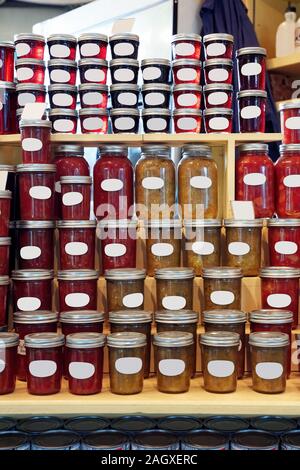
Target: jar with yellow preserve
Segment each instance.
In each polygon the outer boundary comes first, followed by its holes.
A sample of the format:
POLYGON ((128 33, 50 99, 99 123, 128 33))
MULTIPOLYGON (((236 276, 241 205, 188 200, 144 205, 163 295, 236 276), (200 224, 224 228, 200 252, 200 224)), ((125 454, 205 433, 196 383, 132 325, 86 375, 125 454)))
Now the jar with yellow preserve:
POLYGON ((179 163, 178 168, 178 198, 182 213, 182 218, 187 219, 199 219, 203 218, 212 219, 217 218, 218 214, 218 170, 216 162, 212 157, 211 148, 205 145, 190 144, 183 147, 182 151, 183 157, 179 163))
POLYGON ((232 220, 225 220, 224 224, 226 228, 226 246, 224 252, 224 265, 232 267, 238 267, 242 269, 244 276, 258 276, 261 265, 261 255, 262 235, 263 219, 245 220, 232 220))
POLYGON ((141 157, 138 161, 135 168, 136 204, 136 212, 138 217, 144 219, 160 219, 166 217, 174 217, 175 213, 175 198, 176 184, 175 165, 171 158, 170 147, 159 145, 146 145, 142 147, 141 157))
POLYGON ((184 234, 183 257, 183 265, 194 269, 196 275, 199 276, 202 274, 202 269, 210 267, 219 266, 221 261, 221 231, 222 223, 220 219, 206 219, 190 220, 186 219, 184 222, 184 234))
POLYGON ((243 275, 241 268, 221 267, 216 267, 214 268, 205 268, 202 273, 204 284, 204 290, 202 310, 228 309, 241 310, 241 282, 243 275))
POLYGON ((156 270, 155 274, 156 286, 156 304, 157 310, 165 310, 178 311, 184 309, 193 310, 193 289, 194 271, 190 268, 182 268, 165 268, 156 270))
POLYGON ((108 312, 116 311, 120 310, 143 309, 144 303, 144 282, 146 275, 146 271, 143 269, 127 268, 119 269, 109 269, 105 271, 104 276, 106 280, 107 304, 107 308, 108 312))

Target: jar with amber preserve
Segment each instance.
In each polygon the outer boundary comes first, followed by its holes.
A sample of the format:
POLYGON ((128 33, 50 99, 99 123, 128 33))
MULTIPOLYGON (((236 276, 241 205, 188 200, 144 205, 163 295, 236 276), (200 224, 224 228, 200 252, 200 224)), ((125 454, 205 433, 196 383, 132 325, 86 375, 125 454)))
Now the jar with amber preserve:
POLYGON ((143 388, 143 384, 145 361, 146 344, 147 340, 144 334, 137 332, 124 332, 120 333, 113 333, 107 336, 107 344, 109 348, 109 365, 110 389, 112 393, 123 395, 128 395, 140 393, 143 388))
POLYGON ((190 144, 183 147, 182 151, 183 157, 178 166, 178 198, 182 213, 183 219, 199 219, 203 218, 212 219, 217 218, 218 214, 218 170, 217 165, 212 157, 212 153, 210 147, 203 145, 190 144))
POLYGON ((109 312, 121 310, 139 309, 143 309, 144 303, 144 282, 146 275, 145 269, 127 268, 120 269, 110 269, 106 270, 104 275, 106 280, 107 304, 107 309, 109 312))
POLYGON ((288 334, 276 332, 256 332, 250 334, 249 339, 251 358, 252 372, 253 388, 256 392, 271 394, 284 392, 286 387, 287 369, 287 358, 289 342, 288 334))
POLYGON ((245 353, 246 337, 245 333, 246 315, 244 312, 237 310, 212 310, 203 312, 203 321, 205 329, 205 332, 220 331, 233 332, 239 334, 240 338, 240 341, 238 349, 237 374, 238 379, 241 379, 243 377, 245 369, 245 353))
POLYGON ((237 374, 238 352, 240 341, 240 337, 237 333, 222 331, 213 331, 202 334, 200 337, 201 352, 204 383, 204 390, 215 393, 226 393, 235 392, 237 385, 237 374))
POLYGON ((165 268, 156 270, 155 274, 156 284, 156 301, 157 311, 162 309, 176 311, 186 309, 192 310, 193 306, 193 285, 194 273, 193 269, 187 268, 165 268))
POLYGON ((261 265, 261 244, 263 221, 259 219, 249 220, 233 220, 225 220, 224 224, 226 228, 226 246, 224 252, 224 264, 227 266, 241 268, 244 276, 257 276, 261 265))
POLYGON ((203 310, 230 309, 241 310, 241 280, 243 276, 241 268, 221 267, 217 267, 215 268, 207 268, 203 269, 204 289, 204 297, 203 310))

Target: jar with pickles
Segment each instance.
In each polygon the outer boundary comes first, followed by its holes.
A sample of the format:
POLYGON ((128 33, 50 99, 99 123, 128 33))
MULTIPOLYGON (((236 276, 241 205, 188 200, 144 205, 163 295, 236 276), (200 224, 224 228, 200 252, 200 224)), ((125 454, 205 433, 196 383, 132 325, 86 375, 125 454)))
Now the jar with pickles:
POLYGON ((144 303, 144 281, 146 276, 146 272, 144 269, 126 268, 121 269, 107 269, 104 274, 106 280, 107 302, 107 310, 110 312, 121 310, 143 309, 144 303))
POLYGON ((241 310, 241 281, 243 276, 241 268, 221 267, 217 267, 215 268, 207 268, 203 269, 204 289, 203 310, 228 309, 241 310))
POLYGON ((155 274, 156 284, 156 302, 157 310, 165 309, 164 310, 178 311, 184 309, 193 310, 193 287, 194 273, 193 269, 187 268, 179 268, 165 268, 156 270, 155 274))

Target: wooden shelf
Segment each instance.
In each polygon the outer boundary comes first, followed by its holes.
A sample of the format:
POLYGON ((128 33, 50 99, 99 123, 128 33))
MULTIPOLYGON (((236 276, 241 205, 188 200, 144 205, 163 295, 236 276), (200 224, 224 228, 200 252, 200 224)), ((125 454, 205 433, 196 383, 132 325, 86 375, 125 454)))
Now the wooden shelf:
POLYGON ((290 56, 268 59, 267 62, 267 68, 269 72, 278 73, 282 73, 287 75, 299 77, 300 73, 300 53, 296 53, 290 56))

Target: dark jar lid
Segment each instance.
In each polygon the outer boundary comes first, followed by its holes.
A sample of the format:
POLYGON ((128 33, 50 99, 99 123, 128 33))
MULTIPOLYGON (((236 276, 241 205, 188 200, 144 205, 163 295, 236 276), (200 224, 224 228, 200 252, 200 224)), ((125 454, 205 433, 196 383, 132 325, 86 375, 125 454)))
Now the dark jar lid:
POLYGON ((19 335, 15 333, 11 332, 1 332, 0 335, 0 350, 6 348, 17 346, 19 342, 19 335))
POLYGON ((70 431, 78 433, 81 435, 90 433, 106 429, 111 425, 109 420, 99 416, 76 416, 65 421, 64 428, 70 431))
POLYGON ((19 431, 31 434, 37 434, 48 431, 55 430, 63 429, 64 425, 63 420, 57 417, 53 416, 32 416, 18 421, 16 428, 19 431))
POLYGON ((225 434, 229 434, 248 429, 250 424, 248 420, 235 416, 215 416, 206 419, 203 424, 205 428, 225 434))
POLYGON ((191 416, 167 416, 159 420, 157 425, 159 429, 167 431, 178 434, 182 434, 197 430, 201 428, 202 424, 201 420, 195 417, 191 416))
POLYGON ((270 433, 258 430, 245 430, 236 433, 232 439, 232 447, 236 450, 269 450, 278 449, 279 442, 278 437, 270 433))
POLYGON ((109 312, 109 322, 111 323, 122 324, 135 324, 148 323, 152 323, 152 313, 150 312, 145 311, 141 310, 125 310, 123 311, 119 311, 109 312))
POLYGON ((114 419, 111 424, 111 428, 115 430, 127 433, 136 433, 153 429, 157 426, 155 420, 145 416, 141 416, 122 416, 114 419))
POLYGON ((26 335, 24 339, 25 341, 25 345, 26 347, 35 348, 46 348, 59 347, 63 345, 64 343, 64 335, 57 333, 46 332, 44 333, 33 333, 26 335))
POLYGON ((101 333, 91 332, 87 332, 85 333, 76 333, 70 334, 66 336, 66 347, 73 349, 86 349, 102 347, 105 345, 106 339, 105 335, 101 333))
POLYGON ((7 431, 13 430, 16 426, 16 420, 10 417, 4 416, 0 416, 0 433, 7 431))
POLYGON ((56 323, 58 320, 58 314, 50 311, 44 311, 38 310, 40 311, 28 312, 23 312, 25 311, 18 312, 14 312, 13 315, 13 321, 14 323, 23 324, 37 324, 52 323, 56 323))
POLYGON ((124 445, 128 444, 128 436, 121 432, 109 429, 97 431, 91 433, 87 435, 83 438, 83 443, 86 448, 91 449, 118 449, 124 445))
POLYGON ((19 448, 21 448, 25 450, 29 450, 30 448, 29 436, 23 433, 16 431, 11 430, 13 431, 1 432, 0 435, 0 450, 15 450, 19 448))
POLYGON ((75 324, 86 324, 93 323, 104 322, 104 313, 91 310, 72 310, 74 311, 69 311, 61 312, 60 315, 60 322, 62 323, 75 324))
POLYGON ((78 434, 65 430, 55 430, 49 431, 34 436, 32 440, 32 444, 37 448, 47 450, 57 450, 61 449, 63 450, 71 446, 78 445, 79 446, 80 438, 78 434))
POLYGON ((294 430, 292 431, 287 433, 282 436, 281 437, 281 445, 283 449, 288 450, 300 450, 300 430, 294 430))
POLYGON ((162 430, 149 430, 137 434, 134 438, 132 443, 139 447, 145 449, 167 449, 171 446, 176 445, 178 441, 177 437, 173 434, 169 432, 162 430))
MULTIPOLYGON (((250 423, 252 428, 276 434, 282 434, 297 429, 297 424, 296 420, 289 418, 278 416, 259 416, 251 419, 250 423)), ((300 444, 300 438, 299 441, 300 444)))
POLYGON ((182 442, 183 446, 186 445, 194 449, 211 450, 226 450, 229 446, 228 438, 224 435, 218 432, 211 430, 200 429, 187 434, 184 438, 182 442))

